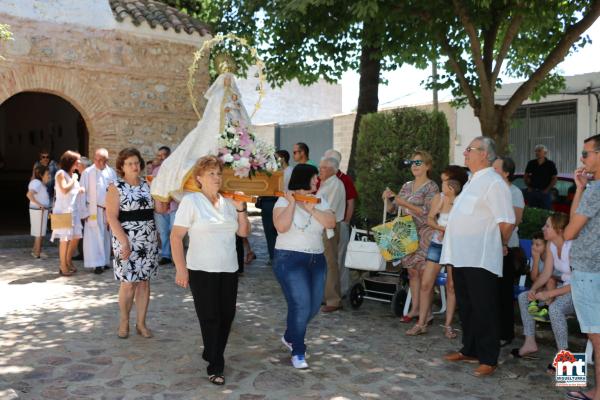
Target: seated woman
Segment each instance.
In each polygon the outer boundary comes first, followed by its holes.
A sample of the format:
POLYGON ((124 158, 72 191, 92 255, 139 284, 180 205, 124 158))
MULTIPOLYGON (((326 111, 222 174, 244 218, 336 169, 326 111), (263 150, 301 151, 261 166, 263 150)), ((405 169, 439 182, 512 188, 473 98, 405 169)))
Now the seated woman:
MULTIPOLYGON (((531 282, 534 283, 539 277, 544 269, 546 252, 546 241, 543 232, 539 231, 534 233, 532 236, 531 255, 532 253, 530 276, 531 282)), ((548 311, 547 306, 552 302, 551 298, 548 302, 539 302, 535 300, 529 303, 528 310, 535 320, 542 322, 548 322, 548 311)), ((558 280, 560 280, 560 273, 554 270, 552 275, 541 289, 542 290, 552 290, 556 288, 558 280)))
POLYGON ((193 175, 201 191, 185 195, 178 208, 170 237, 173 259, 176 269, 175 283, 183 288, 190 286, 198 319, 200 324, 204 347, 202 358, 208 362, 207 371, 209 382, 222 386, 225 382, 224 373, 224 353, 235 314, 238 284, 238 266, 236 250, 236 235, 246 238, 251 230, 245 203, 223 198, 219 193, 222 181, 223 164, 216 156, 204 156, 199 159, 193 169, 193 175), (187 257, 184 253, 183 238, 189 234, 189 245, 187 257))
MULTIPOLYGON (((518 300, 524 329, 525 341, 521 348, 512 349, 511 354, 515 357, 519 358, 530 355, 538 351, 535 335, 535 321, 528 311, 528 305, 530 301, 539 300, 550 303, 549 308, 549 315, 558 351, 568 349, 568 332, 566 320, 566 315, 575 313, 571 295, 570 281, 571 275, 569 253, 572 241, 565 241, 562 235, 563 231, 569 220, 568 214, 556 213, 549 217, 543 229, 544 237, 548 242, 546 249, 545 265, 543 271, 533 284, 529 292, 524 292, 519 295, 518 300), (561 281, 556 289, 541 291, 551 277, 554 271, 559 272, 561 281)), ((552 363, 547 368, 553 370, 552 363)))
POLYGON ((304 340, 308 323, 318 313, 324 293, 327 267, 324 253, 323 232, 324 228, 333 229, 336 224, 335 215, 324 197, 319 204, 296 200, 294 195, 309 195, 316 191, 317 176, 318 172, 317 168, 308 164, 298 164, 292 172, 286 196, 279 199, 275 204, 273 212, 274 225, 278 233, 274 251, 274 262, 273 269, 288 305, 286 330, 281 339, 283 343, 291 352, 293 367, 300 369, 309 368, 305 358, 306 346, 304 340))

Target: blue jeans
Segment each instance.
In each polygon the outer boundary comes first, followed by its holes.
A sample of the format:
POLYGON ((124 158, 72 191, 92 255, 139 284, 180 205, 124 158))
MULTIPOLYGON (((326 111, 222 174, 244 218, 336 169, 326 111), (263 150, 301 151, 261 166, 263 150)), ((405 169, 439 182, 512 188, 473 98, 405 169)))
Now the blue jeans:
POLYGON ((155 212, 154 214, 158 232, 160 237, 161 243, 161 257, 171 260, 172 259, 170 243, 170 234, 174 223, 175 217, 176 212, 172 212, 161 214, 155 212))
POLYGON ((306 351, 304 340, 308 323, 317 315, 323 297, 326 277, 327 265, 323 254, 314 254, 292 251, 275 249, 273 269, 288 304, 287 327, 284 337, 286 341, 292 344, 292 355, 304 355, 306 351))

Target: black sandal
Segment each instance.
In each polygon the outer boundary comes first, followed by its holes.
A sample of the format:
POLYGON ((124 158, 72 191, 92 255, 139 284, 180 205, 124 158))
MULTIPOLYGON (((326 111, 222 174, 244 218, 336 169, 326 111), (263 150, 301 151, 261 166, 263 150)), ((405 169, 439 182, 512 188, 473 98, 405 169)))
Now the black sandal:
POLYGON ((223 385, 225 384, 225 380, 223 375, 209 375, 208 380, 212 383, 216 385, 223 385))
POLYGON ((532 353, 528 353, 524 354, 523 355, 519 354, 519 348, 513 348, 510 352, 511 355, 515 358, 529 360, 536 360, 539 358, 535 356, 536 352, 532 353))

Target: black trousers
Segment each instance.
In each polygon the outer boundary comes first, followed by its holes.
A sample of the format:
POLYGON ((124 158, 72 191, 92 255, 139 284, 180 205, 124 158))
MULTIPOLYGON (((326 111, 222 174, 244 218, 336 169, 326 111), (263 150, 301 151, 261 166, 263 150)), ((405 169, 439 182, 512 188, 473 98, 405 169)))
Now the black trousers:
POLYGON ((499 333, 499 340, 512 341, 515 335, 514 331, 515 319, 513 291, 514 291, 515 270, 513 249, 509 248, 508 253, 503 259, 503 276, 498 278, 498 285, 499 333))
POLYGON ((480 363, 495 366, 497 362, 499 353, 498 312, 498 277, 492 273, 482 268, 470 267, 452 268, 458 312, 463 330, 462 341, 463 346, 460 352, 467 356, 476 357, 480 363))
POLYGON ((278 197, 267 196, 265 197, 259 197, 260 201, 257 207, 260 206, 261 210, 261 218, 264 232, 267 244, 270 260, 273 260, 274 254, 274 248, 277 236, 277 232, 274 225, 273 218, 273 209, 278 197))
POLYGON ((236 236, 236 251, 238 266, 238 273, 243 273, 244 271, 244 253, 243 238, 237 235, 236 236))
POLYGON ((204 347, 202 358, 208 362, 207 371, 208 375, 222 374, 224 369, 224 353, 233 320, 235 315, 238 283, 237 273, 213 273, 189 270, 189 283, 201 329, 204 347))

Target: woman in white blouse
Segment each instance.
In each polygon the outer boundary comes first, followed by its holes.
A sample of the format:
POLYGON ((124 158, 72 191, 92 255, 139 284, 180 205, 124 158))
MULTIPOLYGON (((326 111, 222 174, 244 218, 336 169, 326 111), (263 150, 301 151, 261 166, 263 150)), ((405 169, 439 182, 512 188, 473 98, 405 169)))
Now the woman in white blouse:
MULTIPOLYGON (((562 213, 555 213, 548 218, 543 228, 544 237, 547 241, 545 262, 543 271, 533 284, 529 292, 524 292, 517 296, 523 325, 523 331, 525 338, 524 344, 519 348, 512 349, 511 354, 517 358, 529 356, 538 351, 535 335, 535 321, 528 311, 529 302, 536 300, 545 302, 548 307, 548 312, 558 351, 568 349, 568 330, 566 316, 575 312, 571 294, 571 282, 570 251, 572 241, 564 240, 563 232, 569 221, 569 216, 562 213), (544 286, 553 275, 559 275, 561 281, 556 289, 543 290, 544 286)), ((555 370, 551 362, 546 369, 553 374, 555 370)))
POLYGON ((184 196, 177 211, 173 228, 170 236, 173 259, 176 267, 176 284, 182 287, 190 286, 197 315, 200 323, 204 346, 203 359, 208 362, 207 372, 211 383, 218 385, 224 385, 224 353, 235 312, 238 283, 238 267, 235 243, 235 235, 247 237, 251 231, 245 203, 226 199, 218 193, 221 186, 223 165, 216 156, 206 156, 198 159, 192 173, 201 191, 184 196), (187 257, 184 253, 183 239, 186 234, 190 235, 187 257))
POLYGON ((319 204, 297 201, 293 194, 308 195, 315 192, 318 172, 317 168, 308 164, 300 164, 293 168, 285 198, 280 198, 275 204, 273 214, 274 224, 278 234, 275 245, 274 262, 274 272, 288 304, 287 328, 281 340, 292 353, 292 363, 295 368, 308 368, 305 358, 306 347, 304 339, 308 323, 318 313, 324 292, 327 266, 324 255, 323 228, 332 229, 336 226, 335 215, 323 197, 319 204))

